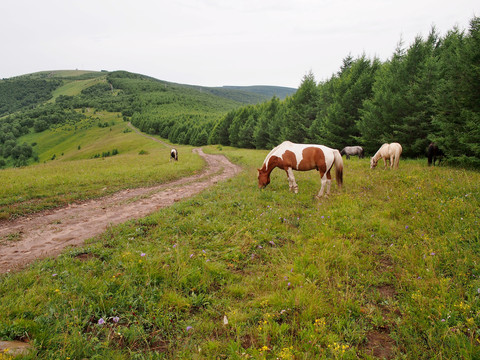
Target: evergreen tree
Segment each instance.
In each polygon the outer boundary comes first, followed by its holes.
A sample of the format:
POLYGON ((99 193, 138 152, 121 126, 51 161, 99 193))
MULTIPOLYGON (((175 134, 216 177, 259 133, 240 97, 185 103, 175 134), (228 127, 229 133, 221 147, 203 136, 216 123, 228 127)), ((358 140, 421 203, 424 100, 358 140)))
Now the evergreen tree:
POLYGON ((313 74, 311 72, 304 76, 302 83, 296 93, 292 96, 291 101, 288 101, 285 116, 285 121, 282 130, 282 135, 284 139, 294 142, 302 143, 308 140, 308 131, 316 117, 318 110, 317 105, 319 93, 313 74))
POLYGON ((269 141, 269 137, 268 128, 269 119, 266 111, 262 111, 259 115, 258 121, 255 127, 253 134, 253 138, 254 144, 256 149, 266 149, 269 141))
POLYGON ((254 108, 250 107, 249 115, 246 122, 240 127, 239 138, 239 146, 243 148, 255 148, 254 133, 257 121, 256 116, 256 112, 254 108))
POLYGON ((197 135, 194 140, 193 143, 194 146, 202 146, 207 144, 208 140, 208 135, 206 129, 203 129, 197 133, 197 135))
POLYGON ((418 36, 408 50, 403 63, 408 81, 408 87, 406 87, 404 97, 404 116, 401 122, 393 127, 396 139, 404 147, 403 154, 411 157, 424 155, 429 142, 428 137, 432 131, 433 103, 432 93, 434 90, 438 80, 438 61, 435 51, 438 45, 438 37, 434 28, 425 42, 418 36))
POLYGON ((277 109, 274 114, 272 119, 268 124, 268 129, 269 139, 267 145, 267 149, 271 149, 275 147, 283 141, 288 140, 284 137, 282 129, 285 125, 286 110, 289 106, 288 104, 292 101, 291 97, 287 97, 283 103, 279 103, 277 109))
POLYGON ((229 133, 229 129, 235 116, 235 111, 230 111, 222 118, 218 121, 214 127, 210 136, 209 143, 212 144, 220 144, 226 146, 230 145, 229 133))
POLYGON ((269 102, 260 107, 257 124, 254 131, 254 136, 255 148, 260 149, 268 149, 271 142, 276 142, 275 135, 270 132, 273 123, 278 121, 278 113, 280 105, 279 99, 275 95, 269 102))
POLYGON ((436 112, 433 123, 437 126, 438 132, 433 138, 449 157, 461 159, 467 163, 480 165, 480 29, 480 18, 476 17, 471 20, 469 32, 467 36, 457 29, 449 32, 443 41, 440 51, 440 67, 441 71, 439 83, 436 89, 434 102, 436 112))
POLYGON ((400 42, 392 58, 387 62, 377 71, 372 89, 373 93, 372 98, 364 100, 363 107, 360 111, 361 116, 357 124, 361 134, 361 140, 367 152, 371 153, 376 151, 383 142, 398 142, 396 127, 401 124, 406 114, 408 114, 408 107, 405 99, 405 95, 409 86, 409 77, 406 72, 405 61, 406 54, 400 42))
POLYGON ((242 142, 241 135, 241 130, 244 125, 247 121, 249 117, 250 113, 250 106, 239 109, 236 113, 230 126, 228 131, 229 135, 229 138, 231 146, 240 147, 242 142))
POLYGON ((357 144, 360 133, 356 125, 360 117, 359 112, 363 105, 363 101, 371 97, 374 75, 380 66, 379 59, 369 60, 364 55, 354 61, 349 55, 344 61, 341 71, 327 82, 319 85, 320 89, 320 101, 319 106, 320 110, 315 121, 310 130, 310 137, 315 141, 336 148, 342 148, 349 145, 357 144))

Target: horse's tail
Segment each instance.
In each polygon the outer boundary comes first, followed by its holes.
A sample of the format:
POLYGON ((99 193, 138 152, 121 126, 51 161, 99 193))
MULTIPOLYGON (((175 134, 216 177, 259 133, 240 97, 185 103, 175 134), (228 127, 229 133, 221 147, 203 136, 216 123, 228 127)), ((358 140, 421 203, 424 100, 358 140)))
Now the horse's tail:
POLYGON ((343 160, 341 155, 339 151, 335 149, 333 149, 334 161, 336 173, 336 181, 338 186, 342 188, 343 182, 343 160))

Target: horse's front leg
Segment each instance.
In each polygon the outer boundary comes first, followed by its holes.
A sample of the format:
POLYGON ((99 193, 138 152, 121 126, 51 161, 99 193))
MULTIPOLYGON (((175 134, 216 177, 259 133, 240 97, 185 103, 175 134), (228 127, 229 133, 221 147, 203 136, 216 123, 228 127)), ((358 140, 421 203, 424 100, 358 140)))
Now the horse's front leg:
POLYGON ((295 192, 293 193, 298 193, 298 186, 295 180, 295 179, 292 168, 289 168, 286 170, 289 183, 290 192, 291 191, 295 192))
POLYGON ((384 169, 387 169, 387 158, 382 158, 384 163, 384 169))

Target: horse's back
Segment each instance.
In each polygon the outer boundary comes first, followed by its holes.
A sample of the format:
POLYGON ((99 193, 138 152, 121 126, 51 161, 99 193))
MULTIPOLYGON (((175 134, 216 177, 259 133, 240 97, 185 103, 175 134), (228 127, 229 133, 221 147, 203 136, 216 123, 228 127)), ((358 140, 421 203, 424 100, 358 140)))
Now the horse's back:
POLYGON ((386 143, 384 143, 379 149, 377 152, 378 155, 379 153, 381 157, 384 158, 389 156, 390 150, 390 144, 386 143))
POLYGON ((379 150, 380 152, 383 157, 388 157, 394 155, 401 154, 402 150, 402 146, 398 143, 394 142, 395 143, 387 143, 383 144, 379 150))
POLYGON ((391 151, 396 155, 399 156, 402 152, 402 146, 398 143, 395 142, 390 144, 391 151))
POLYGON ((266 163, 270 157, 275 156, 283 160, 283 168, 287 168, 290 167, 295 170, 304 171, 310 170, 316 168, 325 167, 328 169, 332 166, 334 159, 333 149, 323 145, 315 144, 305 144, 293 143, 289 141, 284 141, 267 155, 266 163))

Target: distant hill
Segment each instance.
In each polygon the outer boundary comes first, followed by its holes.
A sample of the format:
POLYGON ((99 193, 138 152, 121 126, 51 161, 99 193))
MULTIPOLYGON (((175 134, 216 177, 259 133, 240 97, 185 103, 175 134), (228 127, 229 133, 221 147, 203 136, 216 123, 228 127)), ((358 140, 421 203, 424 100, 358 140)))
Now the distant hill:
MULTIPOLYGON (((60 95, 73 96, 80 94, 83 90, 101 82, 106 83, 108 74, 119 72, 76 70, 48 70, 0 80, 0 117, 27 108, 31 108, 47 101, 53 101, 60 95)), ((135 75, 136 79, 141 79, 179 89, 194 89, 200 93, 213 95, 213 96, 230 100, 240 104, 255 104, 270 100, 274 95, 282 100, 296 92, 295 88, 272 86, 234 86, 212 87, 194 86, 163 81, 144 75, 131 73, 122 71, 121 73, 135 75)), ((142 93, 144 89, 136 89, 142 93)))
POLYGON ((227 89, 245 92, 253 93, 257 94, 262 95, 270 99, 275 96, 282 100, 288 96, 293 95, 297 90, 296 88, 273 86, 259 85, 254 86, 223 86, 222 89, 227 89))

